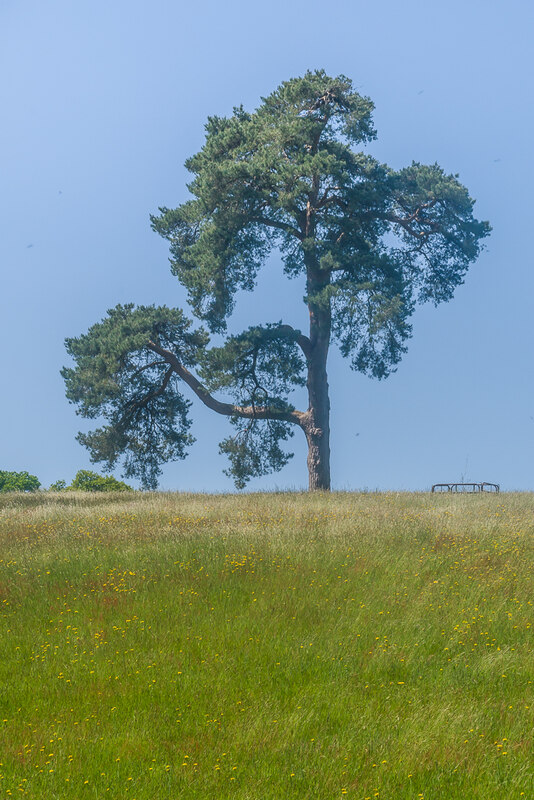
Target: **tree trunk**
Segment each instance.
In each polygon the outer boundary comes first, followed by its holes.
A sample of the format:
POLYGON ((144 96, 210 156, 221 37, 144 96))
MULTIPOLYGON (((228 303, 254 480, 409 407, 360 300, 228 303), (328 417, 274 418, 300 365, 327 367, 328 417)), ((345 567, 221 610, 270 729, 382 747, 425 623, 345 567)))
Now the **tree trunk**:
POLYGON ((319 375, 310 365, 308 380, 308 387, 310 399, 310 404, 307 419, 307 423, 304 429, 308 445, 308 454, 307 461, 309 477, 309 491, 317 490, 330 491, 330 472, 329 417, 330 407, 326 369, 321 370, 319 375))
POLYGON ((307 383, 309 404, 303 428, 308 442, 308 454, 309 490, 330 491, 330 430, 329 426, 330 406, 328 387, 327 364, 331 330, 331 317, 330 302, 320 295, 329 284, 329 275, 319 270, 317 264, 308 262, 307 276, 308 302, 310 329, 310 355, 308 359, 308 372, 307 383), (319 303, 313 301, 314 296, 318 297, 319 303))

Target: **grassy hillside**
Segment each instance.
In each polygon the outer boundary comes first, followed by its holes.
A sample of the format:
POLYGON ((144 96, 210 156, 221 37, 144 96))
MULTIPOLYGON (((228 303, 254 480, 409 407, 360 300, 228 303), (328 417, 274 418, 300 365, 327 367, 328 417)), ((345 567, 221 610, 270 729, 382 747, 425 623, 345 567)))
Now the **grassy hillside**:
POLYGON ((89 495, 65 493, 1 497, 0 511, 0 797, 63 798, 166 798, 278 800, 303 799, 461 800, 534 797, 534 663, 533 632, 534 496, 526 495, 441 496, 417 494, 375 494, 202 496, 177 494, 89 495))

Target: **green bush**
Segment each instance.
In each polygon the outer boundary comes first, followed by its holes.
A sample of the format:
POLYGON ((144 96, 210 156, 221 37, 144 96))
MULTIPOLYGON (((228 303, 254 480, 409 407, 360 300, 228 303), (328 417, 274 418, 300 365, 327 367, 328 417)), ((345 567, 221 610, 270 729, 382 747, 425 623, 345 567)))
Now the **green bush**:
POLYGON ((50 485, 49 490, 50 491, 64 491, 67 487, 66 481, 60 479, 50 485))
POLYGON ((38 490, 40 486, 40 482, 36 476, 32 475, 25 471, 21 472, 5 471, 0 470, 0 492, 7 492, 16 491, 25 492, 38 490))
POLYGON ((68 489, 75 490, 93 492, 105 492, 128 491, 133 491, 132 487, 123 482, 118 480, 112 476, 103 476, 88 470, 79 470, 68 489))

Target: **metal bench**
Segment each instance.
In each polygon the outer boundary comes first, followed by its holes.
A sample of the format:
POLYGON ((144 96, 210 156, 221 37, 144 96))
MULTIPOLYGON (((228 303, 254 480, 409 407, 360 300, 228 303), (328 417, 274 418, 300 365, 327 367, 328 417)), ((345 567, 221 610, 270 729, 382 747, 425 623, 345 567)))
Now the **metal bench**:
POLYGON ((439 493, 442 492, 469 493, 489 492, 496 493, 500 492, 500 487, 498 484, 486 482, 480 483, 438 483, 433 485, 431 491, 439 493))

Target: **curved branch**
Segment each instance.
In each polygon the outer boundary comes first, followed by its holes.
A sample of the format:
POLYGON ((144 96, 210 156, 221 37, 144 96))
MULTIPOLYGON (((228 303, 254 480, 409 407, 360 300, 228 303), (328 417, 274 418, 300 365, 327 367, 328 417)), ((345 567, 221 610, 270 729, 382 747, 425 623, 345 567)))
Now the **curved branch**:
MULTIPOLYGON (((170 366, 166 372, 163 380, 160 386, 156 389, 152 390, 142 397, 138 399, 134 398, 127 402, 125 406, 132 408, 132 409, 139 408, 146 406, 150 400, 162 395, 165 391, 173 374, 173 370, 170 366)), ((135 373, 134 376, 140 373, 145 368, 142 368, 135 373)), ((162 364, 166 364, 166 361, 156 363, 162 364)), ((146 365, 150 367, 154 365, 146 365)))
MULTIPOLYGON (((156 389, 152 390, 148 394, 141 398, 135 399, 135 398, 128 402, 126 408, 126 417, 131 419, 135 412, 147 406, 150 401, 162 395, 165 391, 169 383, 174 371, 170 366, 165 375, 162 384, 156 389)), ((156 363, 168 363, 165 361, 163 362, 153 362, 156 363)))
POLYGON ((351 219, 372 220, 382 220, 398 225, 415 238, 419 239, 435 233, 441 233, 441 226, 433 220, 426 219, 421 217, 421 213, 432 208, 437 204, 438 200, 434 200, 418 205, 412 213, 408 213, 408 209, 400 208, 408 214, 404 217, 392 212, 368 211, 349 212, 349 203, 336 195, 327 196, 326 192, 320 202, 316 207, 316 210, 327 207, 331 205, 336 205, 346 212, 351 219), (412 223, 427 227, 431 230, 419 230, 414 228, 412 223))
POLYGON ((255 223, 259 223, 282 230, 287 233, 288 233, 301 240, 304 238, 299 230, 288 223, 281 222, 267 218, 269 217, 259 216, 251 217, 250 221, 255 223))
POLYGON ((311 356, 311 351, 312 351, 310 339, 299 331, 288 324, 281 324, 276 330, 290 335, 297 334, 295 340, 300 347, 307 360, 309 360, 311 356))
POLYGON ((165 364, 167 362, 163 361, 154 361, 141 367, 132 374, 132 378, 134 378, 146 370, 151 368, 155 366, 161 366, 165 364))
POLYGON ((172 369, 193 391, 206 406, 217 413, 227 416, 234 416, 251 419, 267 419, 284 421, 302 426, 302 422, 305 417, 305 413, 295 410, 284 410, 273 408, 269 406, 243 406, 222 402, 213 397, 194 375, 185 367, 181 363, 174 353, 162 347, 151 339, 148 343, 148 348, 165 359, 172 369))

